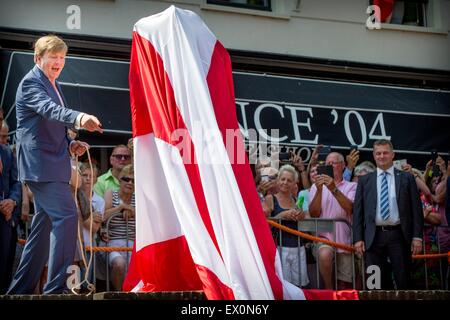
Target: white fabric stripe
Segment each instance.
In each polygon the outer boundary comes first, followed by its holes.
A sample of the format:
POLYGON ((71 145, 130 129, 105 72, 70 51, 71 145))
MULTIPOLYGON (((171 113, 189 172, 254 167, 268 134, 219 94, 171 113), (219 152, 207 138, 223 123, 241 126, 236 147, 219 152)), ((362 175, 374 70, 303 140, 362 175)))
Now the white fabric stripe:
MULTIPOLYGON (((145 181, 152 180, 159 189, 147 190, 148 186, 142 185, 136 181, 136 198, 138 193, 147 192, 147 201, 154 200, 153 211, 147 211, 141 205, 140 198, 137 198, 137 222, 140 232, 136 238, 139 239, 139 249, 146 245, 161 242, 181 235, 185 236, 195 263, 214 271, 215 275, 219 278, 221 282, 230 287, 230 281, 223 262, 214 245, 201 219, 190 183, 178 149, 162 140, 155 138, 153 134, 147 134, 134 139, 136 153, 139 157, 139 168, 136 168, 136 177, 145 181), (143 216, 151 221, 154 228, 158 229, 160 233, 152 232, 148 233, 147 229, 141 229, 140 220, 143 216), (155 167, 149 168, 149 162, 157 163, 161 166, 156 173, 155 167), (170 230, 171 224, 179 224, 177 228, 178 234, 170 230), (171 205, 161 208, 155 207, 162 203, 171 205), (155 158, 141 161, 144 152, 148 158, 155 158)), ((138 252, 138 242, 135 248, 138 252)))
POLYGON ((136 286, 130 291, 133 292, 138 292, 144 285, 143 281, 141 279, 136 286))
POLYGON ((133 142, 134 150, 135 181, 136 215, 136 253, 147 245, 172 239, 183 235, 180 224, 178 222, 175 208, 170 197, 169 188, 164 173, 153 134, 148 134, 139 137, 135 137, 133 142))
POLYGON ((208 69, 206 64, 211 58, 216 39, 200 19, 191 12, 172 7, 150 19, 142 19, 135 26, 135 30, 143 37, 150 41, 163 59, 164 65, 174 90, 176 101, 199 156, 199 169, 207 204, 211 217, 213 228, 232 283, 232 288, 236 299, 274 299, 273 293, 243 201, 217 125, 206 79, 208 69), (205 164, 201 159, 215 159, 221 154, 221 160, 227 163, 218 165, 205 164), (196 130, 200 127, 207 132, 207 137, 215 137, 207 141, 196 130))

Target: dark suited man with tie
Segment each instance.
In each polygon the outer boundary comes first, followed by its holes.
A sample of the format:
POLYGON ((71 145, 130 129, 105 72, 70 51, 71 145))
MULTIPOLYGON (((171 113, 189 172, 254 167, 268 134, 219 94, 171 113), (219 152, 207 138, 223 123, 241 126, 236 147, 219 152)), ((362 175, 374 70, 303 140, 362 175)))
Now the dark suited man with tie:
POLYGON ((20 180, 28 185, 34 196, 35 212, 29 237, 23 252, 19 266, 7 294, 31 294, 36 286, 44 266, 48 262, 48 280, 44 287, 44 294, 56 294, 66 292, 67 268, 73 263, 76 245, 77 215, 75 203, 69 185, 71 167, 69 153, 82 155, 89 146, 81 141, 70 140, 66 130, 73 127, 102 132, 101 125, 97 117, 69 109, 59 84, 56 80, 59 76, 65 64, 65 58, 68 48, 64 41, 55 36, 45 36, 38 39, 35 44, 34 60, 36 65, 20 82, 16 95, 17 137, 17 155, 19 175, 20 180))
POLYGON ((423 214, 419 194, 412 174, 394 169, 393 160, 395 155, 392 143, 388 140, 377 140, 373 146, 373 154, 377 167, 376 171, 360 178, 355 197, 353 208, 353 233, 356 252, 362 255, 365 253, 365 266, 378 265, 381 270, 381 283, 382 289, 388 289, 392 287, 390 279, 390 270, 387 266, 389 258, 397 290, 409 289, 410 281, 410 271, 412 259, 411 255, 421 253, 422 247, 423 214))
MULTIPOLYGON (((17 227, 20 216, 20 210, 17 204, 21 202, 21 185, 17 177, 17 165, 11 149, 6 145, 0 145, 0 294, 4 294, 8 288, 11 281, 14 258, 16 250, 17 236, 17 227)), ((3 119, 3 110, 0 106, 0 130, 1 130, 3 119)))

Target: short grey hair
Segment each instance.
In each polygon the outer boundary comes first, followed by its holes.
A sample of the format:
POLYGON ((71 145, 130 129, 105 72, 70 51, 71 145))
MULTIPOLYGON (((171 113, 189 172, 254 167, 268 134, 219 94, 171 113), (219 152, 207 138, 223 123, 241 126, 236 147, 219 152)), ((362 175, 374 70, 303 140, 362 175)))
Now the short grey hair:
POLYGON ((294 176, 295 182, 298 182, 299 177, 298 173, 292 165, 286 164, 279 169, 278 176, 279 179, 284 171, 289 172, 293 174, 294 176))
POLYGON ((333 155, 337 155, 338 158, 340 162, 345 162, 344 156, 341 153, 337 152, 332 152, 327 155, 327 160, 329 156, 333 155))
POLYGON ((362 163, 355 167, 354 175, 357 176, 361 175, 359 174, 365 172, 368 174, 374 172, 375 170, 374 168, 364 163, 362 163))

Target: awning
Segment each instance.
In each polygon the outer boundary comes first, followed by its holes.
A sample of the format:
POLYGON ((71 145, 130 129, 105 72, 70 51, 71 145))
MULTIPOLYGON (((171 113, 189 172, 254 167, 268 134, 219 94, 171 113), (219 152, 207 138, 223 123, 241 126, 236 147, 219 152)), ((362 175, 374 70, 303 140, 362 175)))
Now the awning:
MULTIPOLYGON (((345 154, 351 144, 357 144, 363 152, 363 159, 372 160, 371 151, 373 141, 382 138, 391 138, 396 149, 398 159, 408 158, 410 163, 423 167, 429 157, 430 149, 436 149, 443 154, 448 154, 450 147, 450 91, 412 88, 293 77, 289 77, 243 72, 234 72, 236 103, 238 118, 243 134, 247 135, 249 129, 262 130, 279 129, 280 145, 292 149, 302 148, 303 158, 308 158, 311 146, 318 143, 330 145, 336 150, 343 150, 345 154)), ((82 138, 94 146, 111 146, 126 142, 131 135, 131 127, 128 86, 129 62, 69 56, 64 69, 59 79, 70 108, 97 115, 102 122, 106 132, 102 135, 96 134, 83 134, 82 138)), ((3 86, 1 100, 11 132, 15 130, 15 115, 14 100, 18 84, 23 77, 33 66, 33 53, 2 50, 0 56, 2 63, 1 78, 3 86)))

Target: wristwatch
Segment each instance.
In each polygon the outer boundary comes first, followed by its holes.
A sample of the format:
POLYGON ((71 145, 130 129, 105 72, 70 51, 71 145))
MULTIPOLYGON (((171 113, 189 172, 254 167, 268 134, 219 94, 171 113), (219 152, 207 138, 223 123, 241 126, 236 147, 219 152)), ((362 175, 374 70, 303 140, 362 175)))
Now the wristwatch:
POLYGON ((333 195, 336 195, 339 190, 336 186, 332 191, 331 191, 333 195))

